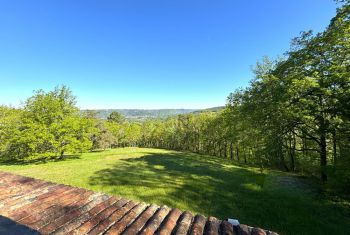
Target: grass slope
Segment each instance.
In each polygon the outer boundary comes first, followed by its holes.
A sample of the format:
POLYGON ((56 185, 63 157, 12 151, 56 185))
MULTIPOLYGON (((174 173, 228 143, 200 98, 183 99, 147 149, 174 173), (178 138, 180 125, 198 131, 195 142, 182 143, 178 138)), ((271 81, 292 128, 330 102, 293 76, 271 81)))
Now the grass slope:
POLYGON ((285 234, 346 234, 350 225, 349 203, 345 202, 333 202, 314 192, 309 186, 299 183, 299 179, 279 172, 266 171, 262 174, 254 168, 240 167, 234 165, 227 160, 195 154, 155 149, 131 148, 124 148, 101 152, 87 153, 77 157, 68 158, 64 161, 52 162, 30 162, 18 164, 0 164, 0 170, 12 172, 33 177, 118 195, 128 198, 151 203, 162 204, 206 215, 213 215, 223 219, 228 218, 238 218, 240 222, 254 226, 258 226, 285 234))

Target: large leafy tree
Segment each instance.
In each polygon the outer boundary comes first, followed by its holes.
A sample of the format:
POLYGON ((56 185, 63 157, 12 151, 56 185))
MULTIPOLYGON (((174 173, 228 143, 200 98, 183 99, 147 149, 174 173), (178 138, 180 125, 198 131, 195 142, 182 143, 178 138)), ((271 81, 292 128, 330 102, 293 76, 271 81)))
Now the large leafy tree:
POLYGON ((79 111, 75 105, 75 98, 67 87, 56 87, 53 91, 47 92, 42 90, 36 91, 34 95, 27 99, 19 117, 20 121, 16 125, 7 146, 7 150, 5 155, 20 158, 31 156, 58 156, 62 158, 66 152, 72 153, 81 152, 90 148, 91 144, 89 137, 91 127, 91 123, 86 119, 81 116, 79 111))

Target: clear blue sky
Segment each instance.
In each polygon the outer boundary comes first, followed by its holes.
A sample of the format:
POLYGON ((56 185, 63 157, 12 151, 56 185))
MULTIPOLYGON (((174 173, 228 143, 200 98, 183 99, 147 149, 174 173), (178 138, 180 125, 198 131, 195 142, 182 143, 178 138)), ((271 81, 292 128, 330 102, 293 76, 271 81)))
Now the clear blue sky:
POLYGON ((33 1, 0 0, 0 104, 17 105, 31 95, 33 90, 40 89, 49 90, 59 84, 69 85, 78 99, 78 106, 82 108, 204 108, 225 104, 227 95, 239 87, 245 87, 252 78, 251 66, 264 55, 272 57, 283 54, 289 47, 290 40, 304 30, 312 29, 316 31, 323 31, 335 14, 336 4, 331 0, 158 0, 122 0, 118 1, 98 0, 53 0, 33 1))

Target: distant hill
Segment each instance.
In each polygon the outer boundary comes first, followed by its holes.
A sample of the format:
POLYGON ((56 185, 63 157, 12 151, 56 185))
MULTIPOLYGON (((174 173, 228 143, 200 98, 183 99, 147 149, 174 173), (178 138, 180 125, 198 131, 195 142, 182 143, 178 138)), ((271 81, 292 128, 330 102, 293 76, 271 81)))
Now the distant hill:
POLYGON ((217 106, 219 107, 214 107, 201 110, 199 111, 208 111, 217 112, 222 110, 226 107, 224 106, 217 106))
POLYGON ((210 112, 217 112, 225 108, 225 106, 217 106, 219 107, 214 107, 210 108, 197 110, 192 113, 195 113, 210 112))
MULTIPOLYGON (((102 109, 90 110, 97 112, 97 117, 103 119, 107 119, 111 112, 115 111, 120 113, 127 119, 131 121, 143 121, 147 119, 163 119, 172 116, 183 114, 196 113, 206 111, 217 111, 223 108, 223 106, 219 106, 221 107, 215 107, 207 109, 102 109)), ((81 111, 85 112, 88 110, 83 110, 81 111)))
MULTIPOLYGON (((98 109, 96 110, 91 110, 97 112, 97 117, 104 119, 105 119, 109 116, 111 112, 115 111, 121 113, 126 119, 136 121, 142 121, 148 119, 156 119, 160 118, 163 119, 168 117, 171 116, 182 114, 186 114, 198 111, 197 109, 98 109)), ((88 110, 84 110, 82 111, 86 111, 88 110)))

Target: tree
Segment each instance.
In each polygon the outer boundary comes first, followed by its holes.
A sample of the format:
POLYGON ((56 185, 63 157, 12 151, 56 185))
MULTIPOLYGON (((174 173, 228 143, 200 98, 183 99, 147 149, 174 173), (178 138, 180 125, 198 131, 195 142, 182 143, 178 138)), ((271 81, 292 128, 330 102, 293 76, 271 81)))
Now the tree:
POLYGON ((91 144, 89 138, 89 134, 91 126, 89 122, 81 116, 79 111, 75 105, 75 98, 67 87, 63 86, 57 87, 52 91, 46 93, 42 90, 36 91, 34 95, 26 100, 23 110, 20 112, 19 121, 13 131, 9 140, 4 154, 9 157, 22 158, 32 156, 58 156, 62 158, 66 152, 75 153, 84 151, 90 148, 91 144))
POLYGON ((112 111, 114 112, 111 112, 109 116, 107 118, 108 121, 111 122, 112 122, 120 124, 124 122, 125 120, 125 119, 122 114, 118 113, 120 112, 112 111))
POLYGON ((96 131, 92 137, 92 148, 95 149, 102 149, 104 150, 111 147, 115 142, 116 140, 116 138, 112 133, 106 126, 106 124, 102 121, 97 121, 96 123, 97 133, 96 131))

